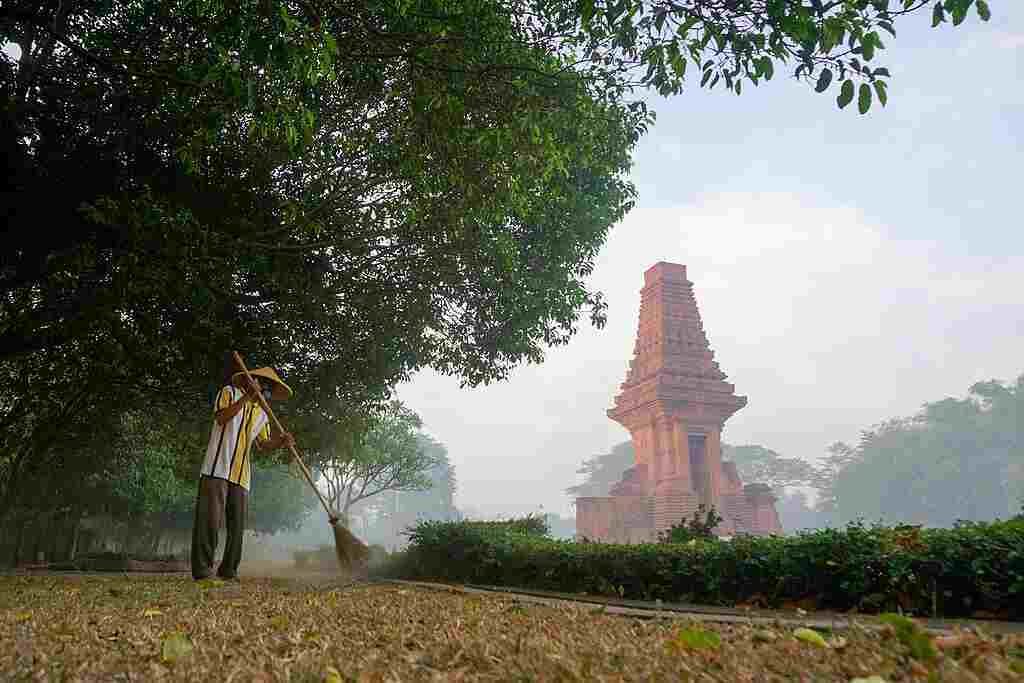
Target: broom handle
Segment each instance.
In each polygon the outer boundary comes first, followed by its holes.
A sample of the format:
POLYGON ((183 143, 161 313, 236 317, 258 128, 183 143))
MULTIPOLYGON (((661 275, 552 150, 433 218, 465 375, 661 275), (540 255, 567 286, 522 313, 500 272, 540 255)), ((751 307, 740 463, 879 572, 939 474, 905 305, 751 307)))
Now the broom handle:
MULTIPOLYGON (((255 389, 256 398, 263 409, 269 416, 280 433, 285 433, 285 430, 260 391, 258 385, 250 374, 244 362, 238 352, 234 350, 233 355, 235 361, 244 373, 250 385, 250 389, 255 389)), ((293 445, 289 443, 289 449, 295 461, 299 465, 306 480, 314 491, 322 504, 329 518, 333 519, 337 517, 315 484, 310 472, 293 445)))

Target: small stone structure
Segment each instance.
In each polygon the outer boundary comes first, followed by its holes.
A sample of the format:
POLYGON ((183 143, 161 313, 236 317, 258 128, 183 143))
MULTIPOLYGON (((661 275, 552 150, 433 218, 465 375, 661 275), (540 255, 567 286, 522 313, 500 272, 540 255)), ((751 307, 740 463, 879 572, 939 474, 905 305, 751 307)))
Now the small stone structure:
POLYGON ((606 414, 630 431, 636 462, 606 496, 576 498, 577 537, 593 540, 629 543, 656 541, 658 533, 692 515, 701 503, 715 508, 724 519, 715 532, 720 535, 781 533, 774 497, 767 484, 742 484, 734 463, 721 461, 721 432, 726 420, 747 403, 746 397, 737 396, 718 365, 708 343, 685 266, 660 261, 645 272, 634 357, 615 404, 606 414))

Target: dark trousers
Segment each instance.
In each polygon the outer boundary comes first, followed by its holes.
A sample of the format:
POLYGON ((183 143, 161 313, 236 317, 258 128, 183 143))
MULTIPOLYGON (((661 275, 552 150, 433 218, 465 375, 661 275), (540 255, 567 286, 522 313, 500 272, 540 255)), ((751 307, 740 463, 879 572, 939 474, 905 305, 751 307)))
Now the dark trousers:
POLYGON ((191 549, 191 566, 193 578, 202 579, 212 576, 220 526, 226 524, 227 536, 224 554, 216 575, 222 578, 236 578, 241 557, 243 536, 246 521, 248 492, 240 486, 222 479, 201 475, 195 510, 191 549))

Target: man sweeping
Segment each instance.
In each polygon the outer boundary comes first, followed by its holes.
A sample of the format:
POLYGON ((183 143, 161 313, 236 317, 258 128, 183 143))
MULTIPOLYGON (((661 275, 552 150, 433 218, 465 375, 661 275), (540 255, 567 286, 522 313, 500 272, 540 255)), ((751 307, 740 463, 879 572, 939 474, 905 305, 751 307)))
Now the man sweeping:
MULTIPOLYGON (((282 447, 294 448, 294 440, 289 432, 272 430, 268 416, 260 405, 255 393, 248 385, 244 372, 236 372, 219 392, 215 401, 214 421, 205 458, 201 468, 191 547, 191 567, 193 578, 199 580, 212 576, 219 531, 222 523, 226 523, 227 535, 223 557, 216 573, 221 579, 236 580, 241 554, 251 476, 251 451, 254 444, 261 450, 270 450, 282 447)), ((267 401, 288 399, 293 392, 272 368, 264 367, 249 372, 259 384, 262 397, 267 401)))

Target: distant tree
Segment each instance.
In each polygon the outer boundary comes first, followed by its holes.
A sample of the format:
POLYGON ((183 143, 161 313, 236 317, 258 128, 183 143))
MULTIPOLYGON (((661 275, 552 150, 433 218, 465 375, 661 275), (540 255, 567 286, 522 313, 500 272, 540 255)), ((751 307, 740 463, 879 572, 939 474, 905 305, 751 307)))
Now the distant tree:
POLYGON ((831 523, 838 524, 838 493, 836 487, 836 483, 840 473, 861 460, 862 454, 855 448, 843 442, 835 442, 828 447, 825 455, 817 466, 813 485, 818 494, 816 509, 831 523))
POLYGON ((434 520, 449 521, 457 519, 459 514, 454 501, 457 487, 455 469, 448 457, 446 448, 428 435, 420 433, 418 439, 424 451, 435 461, 425 473, 429 486, 421 490, 401 491, 389 490, 352 506, 350 513, 353 526, 366 540, 392 545, 404 542, 401 534, 408 527, 422 520, 434 520))
POLYGON ((610 452, 598 455, 583 461, 577 473, 584 476, 584 481, 580 484, 566 488, 566 494, 573 498, 595 496, 607 496, 612 486, 619 481, 626 470, 634 465, 634 450, 631 442, 627 441, 614 446, 610 452))
MULTIPOLYGON (((776 452, 761 445, 747 445, 737 446, 722 444, 723 460, 730 460, 736 463, 739 474, 744 483, 764 483, 770 485, 780 496, 786 487, 801 486, 812 486, 816 481, 816 469, 810 463, 796 458, 785 458, 776 452)), ((566 489, 566 494, 574 498, 588 496, 606 496, 614 485, 619 481, 626 470, 634 465, 634 450, 631 442, 627 441, 614 446, 609 453, 598 455, 584 461, 576 473, 584 476, 584 482, 566 489)))
POLYGON ((438 464, 440 454, 431 441, 423 439, 418 430, 422 425, 419 416, 398 402, 392 402, 385 411, 376 416, 367 423, 364 432, 357 434, 338 434, 333 442, 328 441, 317 454, 319 471, 327 492, 327 498, 334 509, 347 519, 354 505, 387 491, 422 491, 431 487, 430 471, 438 464))
POLYGON ((777 496, 781 497, 787 488, 801 486, 811 486, 815 482, 816 472, 814 465, 798 458, 785 458, 775 451, 759 445, 736 445, 722 444, 722 459, 734 462, 741 479, 745 483, 763 483, 771 487, 777 496))
POLYGON ((800 490, 784 493, 775 504, 784 532, 791 533, 796 531, 820 528, 828 526, 829 517, 809 503, 807 494, 800 490))
POLYGON ((826 503, 832 506, 839 523, 860 517, 885 521, 947 526, 959 520, 985 520, 1012 516, 1019 508, 1022 482, 1021 471, 1024 453, 1024 375, 1011 385, 993 381, 974 384, 965 399, 948 398, 928 404, 914 417, 889 420, 864 433, 855 450, 845 446, 834 448, 834 476, 828 483, 826 503))

